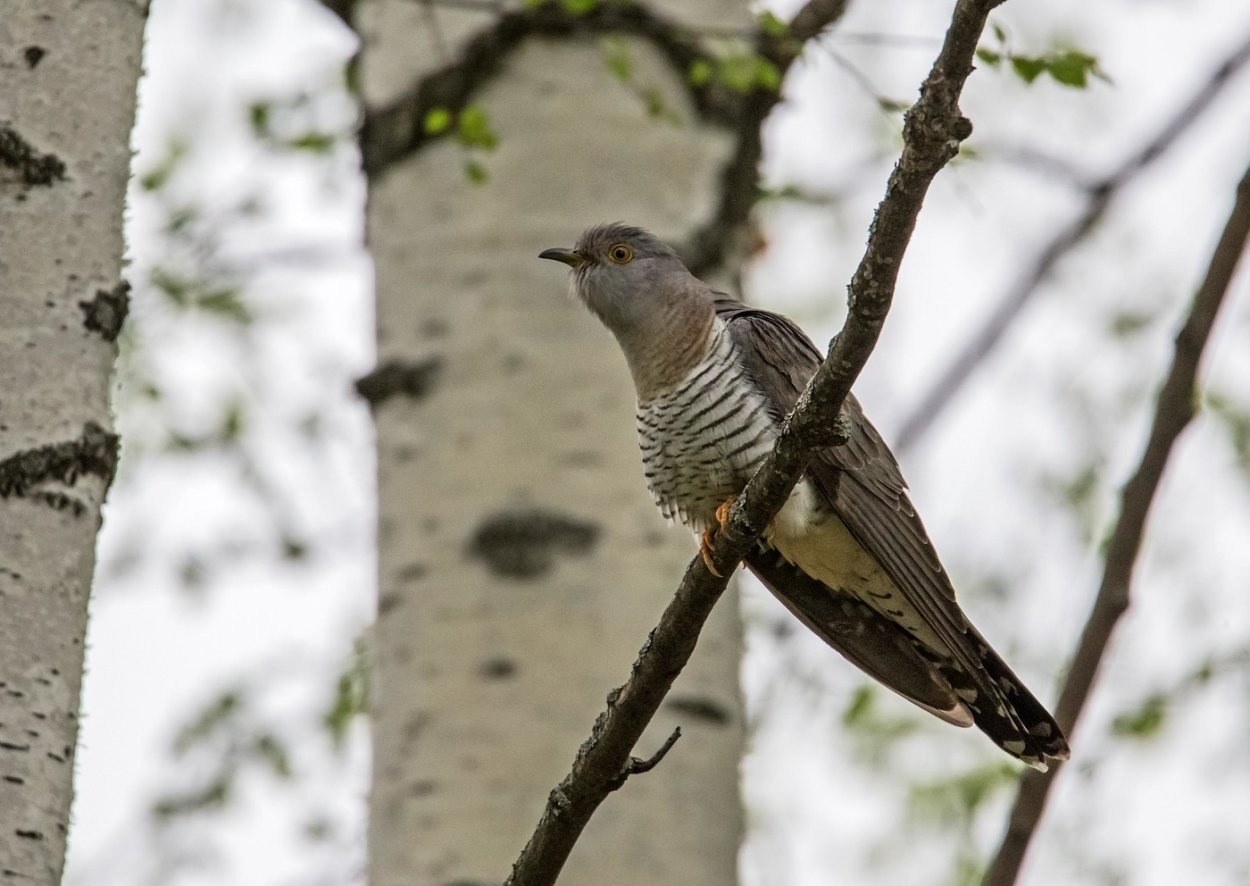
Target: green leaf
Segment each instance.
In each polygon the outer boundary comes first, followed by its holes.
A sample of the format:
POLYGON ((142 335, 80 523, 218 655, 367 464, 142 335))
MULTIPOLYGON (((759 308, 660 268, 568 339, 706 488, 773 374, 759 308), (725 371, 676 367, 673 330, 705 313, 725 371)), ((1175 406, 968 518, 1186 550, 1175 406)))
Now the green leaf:
POLYGON ((707 84, 711 79, 714 71, 712 65, 708 60, 700 59, 692 63, 689 70, 688 75, 689 82, 696 87, 701 87, 707 84))
POLYGON ((789 25, 770 11, 765 11, 758 16, 757 20, 760 31, 767 36, 777 38, 788 36, 790 32, 789 25))
POLYGON ((848 727, 854 727, 866 722, 873 709, 874 701, 874 695, 871 687, 862 684, 855 691, 842 717, 843 724, 848 727))
POLYGON ((244 324, 250 323, 254 318, 250 309, 244 301, 239 290, 233 287, 224 287, 211 290, 199 296, 195 301, 195 305, 202 310, 244 324))
POLYGON ((604 41, 604 60, 607 70, 617 79, 623 82, 629 82, 633 74, 632 61, 629 55, 627 47, 621 40, 604 41))
POLYGON ((245 707, 245 696, 241 690, 230 690, 222 693, 205 707, 187 724, 175 736, 173 747, 174 755, 180 756, 240 715, 245 707))
POLYGON ((1051 76, 1059 83, 1075 88, 1086 89, 1090 75, 1106 78, 1100 72, 1096 58, 1080 51, 1071 50, 1058 53, 1050 57, 1048 70, 1051 76))
POLYGON ((494 150, 498 144, 498 137, 491 127, 484 109, 476 105, 470 105, 461 111, 458 122, 457 134, 460 141, 467 147, 478 148, 485 150, 494 150))
POLYGON ((738 54, 724 57, 720 61, 717 72, 717 77, 721 83, 735 92, 744 93, 750 92, 756 81, 756 57, 752 54, 738 54))
POLYGON ((1025 56, 1012 56, 1010 60, 1014 71, 1018 77, 1028 84, 1033 83, 1047 68, 1046 62, 1039 58, 1032 58, 1025 56))
POLYGON ((312 131, 285 141, 285 146, 291 149, 318 154, 329 154, 338 142, 337 137, 331 133, 312 131))
POLYGON ((484 184, 489 178, 488 172, 480 162, 471 159, 465 162, 465 173, 467 180, 474 184, 484 184))
POLYGON ((561 4, 566 12, 575 16, 582 16, 587 15, 595 10, 599 4, 599 0, 561 0, 561 4))
POLYGON ((996 22, 991 22, 991 28, 992 32, 1000 45, 1006 43, 1008 38, 1007 32, 1001 25, 996 22))
POLYGON ((774 92, 778 91, 782 81, 780 71, 773 63, 761 57, 757 60, 755 81, 757 86, 763 89, 774 92))
POLYGON ((248 107, 248 114, 249 124, 254 135, 259 138, 265 138, 271 134, 271 103, 264 101, 254 101, 248 107))
POLYGON ((914 810, 926 819, 942 823, 952 820, 970 821, 979 808, 989 799, 1017 783, 1019 776, 1018 765, 1004 761, 975 768, 961 774, 919 785, 912 789, 912 801, 914 810))
POLYGON ((253 739, 250 749, 252 755, 265 764, 278 778, 289 779, 294 775, 289 754, 284 744, 272 733, 265 732, 258 735, 253 739))
POLYGON ((1003 57, 1001 53, 982 47, 976 50, 976 57, 987 65, 997 68, 1001 63, 1003 57))
POLYGON ((1162 694, 1156 693, 1148 697, 1138 709, 1118 715, 1111 724, 1112 733, 1119 736, 1137 740, 1148 740, 1158 735, 1166 720, 1168 701, 1162 694))
POLYGON ((436 107, 428 111, 423 122, 423 129, 426 134, 432 136, 440 134, 447 130, 451 125, 453 118, 451 112, 445 107, 436 107))
POLYGON ((369 706, 370 692, 369 670, 363 643, 358 641, 348 665, 338 679, 332 703, 322 719, 336 748, 340 748, 345 740, 350 723, 355 717, 366 714, 369 706))

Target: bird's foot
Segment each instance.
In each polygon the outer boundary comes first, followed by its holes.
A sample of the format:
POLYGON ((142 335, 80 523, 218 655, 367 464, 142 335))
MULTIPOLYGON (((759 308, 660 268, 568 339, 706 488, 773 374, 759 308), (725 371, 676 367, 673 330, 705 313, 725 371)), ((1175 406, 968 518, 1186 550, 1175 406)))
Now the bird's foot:
POLYGON ((715 524, 701 534, 699 547, 701 558, 710 572, 719 579, 723 577, 714 564, 711 556, 713 540, 717 532, 722 531, 728 524, 729 513, 734 500, 730 498, 719 505, 715 512, 715 524))

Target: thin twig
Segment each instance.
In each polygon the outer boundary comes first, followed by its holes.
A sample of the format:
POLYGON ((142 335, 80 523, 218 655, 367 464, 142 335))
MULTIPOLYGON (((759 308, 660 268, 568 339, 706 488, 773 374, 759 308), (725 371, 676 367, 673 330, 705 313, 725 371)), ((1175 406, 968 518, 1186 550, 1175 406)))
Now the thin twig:
MULTIPOLYGON (((1193 417, 1197 374, 1202 354, 1250 234, 1250 167, 1237 185, 1236 199, 1184 325, 1176 337, 1174 357, 1158 398, 1151 430, 1140 465, 1122 490, 1120 514, 1109 543, 1102 580, 1055 713, 1059 725, 1070 736, 1087 701, 1114 626, 1129 606, 1131 583, 1153 500, 1177 438, 1193 417)), ((1031 771, 1024 776, 1010 816, 1007 831, 986 876, 984 886, 1012 886, 1016 881, 1028 847, 1041 819, 1049 790, 1061 767, 1056 765, 1047 773, 1031 771)))
POLYGON ((894 448, 900 455, 908 452, 960 391, 978 367, 997 346, 1059 262, 1092 231, 1104 216, 1115 196, 1173 145, 1217 98, 1234 74, 1250 60, 1250 40, 1249 36, 1216 69, 1208 79, 1151 140, 1127 158, 1112 172, 1087 185, 1087 204, 1081 214, 1056 233, 1010 287, 1000 303, 937 378, 902 424, 894 448))
MULTIPOLYGON (((958 99, 972 67, 972 57, 988 16, 998 0, 959 0, 938 58, 922 86, 919 100, 904 117, 904 147, 870 227, 867 250, 849 285, 847 320, 825 359, 784 424, 777 445, 733 505, 725 531, 716 536, 711 557, 720 575, 729 576, 790 494, 815 447, 836 445, 845 439, 840 412, 843 401, 875 345, 892 300, 898 272, 924 198, 934 176, 957 152, 961 141, 971 133, 971 125, 959 112, 958 99)), ((547 886, 554 882, 582 831, 627 762, 629 754, 695 647, 698 633, 728 580, 714 576, 697 556, 690 563, 672 601, 642 649, 627 684, 609 694, 608 703, 563 781, 553 790, 540 821, 507 880, 508 886, 547 886)))
POLYGON ((659 749, 650 757, 644 760, 637 757, 631 757, 616 779, 610 784, 610 790, 616 790, 623 786, 630 776, 648 772, 655 768, 664 758, 682 735, 681 728, 677 726, 659 749))

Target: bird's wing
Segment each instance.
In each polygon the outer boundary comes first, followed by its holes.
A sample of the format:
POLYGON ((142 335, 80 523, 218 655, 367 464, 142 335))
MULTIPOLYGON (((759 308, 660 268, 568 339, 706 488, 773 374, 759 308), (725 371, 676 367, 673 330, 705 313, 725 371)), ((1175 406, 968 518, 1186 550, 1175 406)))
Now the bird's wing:
MULTIPOLYGON (((1068 747, 1052 717, 1024 686, 959 609, 951 583, 910 500, 897 462, 853 395, 848 395, 842 410, 851 428, 846 444, 816 452, 805 475, 865 552, 877 563, 898 590, 907 609, 923 623, 928 641, 922 643, 935 658, 935 665, 960 698, 972 708, 977 724, 1010 752, 1037 766, 1047 757, 1066 757, 1068 747)), ((788 413, 822 360, 819 352, 803 332, 786 318, 723 298, 716 303, 717 314, 728 326, 751 378, 779 419, 788 413)), ((848 654, 849 658, 877 678, 882 678, 848 654)))
MULTIPOLYGON (((842 411, 849 420, 850 436, 844 445, 816 452, 806 473, 831 510, 838 516, 862 548, 874 559, 902 594, 904 599, 946 647, 932 650, 938 654, 951 657, 973 670, 979 666, 979 656, 969 641, 967 622, 955 601, 953 588, 907 495, 905 482, 889 449, 866 418, 854 395, 848 395, 842 411)), ((724 299, 717 303, 718 315, 726 322, 746 364, 748 374, 779 418, 789 411, 821 362, 820 354, 804 333, 787 318, 724 299)))

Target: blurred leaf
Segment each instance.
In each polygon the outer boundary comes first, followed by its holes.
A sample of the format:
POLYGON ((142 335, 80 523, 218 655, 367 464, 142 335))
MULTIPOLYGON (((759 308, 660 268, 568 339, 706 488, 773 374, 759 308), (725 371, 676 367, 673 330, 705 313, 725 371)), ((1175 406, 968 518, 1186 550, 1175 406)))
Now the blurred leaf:
POLYGON ((240 717, 245 707, 245 695, 241 689, 236 688, 222 692, 177 733, 172 747, 175 755, 181 756, 193 747, 201 743, 218 730, 240 717))
POLYGON ((201 788, 183 793, 166 795, 152 804, 151 815, 160 822, 198 812, 222 808, 229 802, 235 770, 231 768, 217 776, 201 788))
POLYGON ((172 139, 164 156, 157 165, 145 173, 140 174, 138 179, 140 186, 144 191, 151 192, 157 191, 164 187, 186 157, 188 149, 185 143, 179 139, 172 139))
POLYGON ((316 131, 311 131, 284 141, 286 147, 299 151, 304 151, 316 154, 328 154, 333 150, 338 141, 337 135, 331 133, 316 131))
POLYGON ((293 773, 289 755, 284 745, 274 734, 267 732, 262 732, 254 738, 250 749, 254 757, 266 765, 273 774, 283 779, 288 779, 292 777, 293 773))
POLYGON ((1103 80, 1107 79, 1099 68, 1096 57, 1075 50, 1069 50, 1052 55, 1049 60, 1048 72, 1057 82, 1071 87, 1083 89, 1087 87, 1089 76, 1096 76, 1103 80))
POLYGON ((1215 392, 1209 392, 1205 399, 1206 410, 1221 422, 1228 433, 1238 464, 1246 478, 1250 478, 1250 409, 1242 408, 1230 398, 1215 392))
POLYGON ((1147 740, 1156 737, 1164 725, 1169 703, 1167 698, 1161 693, 1156 693, 1147 697, 1136 710, 1123 713, 1115 717, 1111 725, 1111 732, 1117 736, 1139 740, 1147 740))
POLYGON ((1028 84, 1033 83, 1039 75, 1046 70, 1046 65, 1042 59, 1034 57, 1020 56, 1012 56, 1010 59, 1012 67, 1018 77, 1028 84))
POLYGON ((760 31, 765 35, 776 38, 788 36, 790 32, 789 24, 770 11, 765 11, 758 15, 757 20, 760 31))
POLYGON ((465 162, 465 173, 467 180, 474 184, 484 184, 489 178, 488 172, 480 162, 471 159, 465 162))
POLYGON ((196 306, 208 313, 231 319, 245 325, 251 322, 254 318, 251 311, 242 298, 241 291, 235 287, 225 287, 207 291, 196 299, 196 306))
POLYGON ((605 39, 601 44, 604 54, 604 62, 607 69, 614 77, 623 82, 629 82, 632 76, 633 70, 632 60, 628 51, 628 45, 621 39, 605 39))
POLYGON ((1147 311, 1124 310, 1113 315, 1110 321, 1109 328, 1113 336, 1120 339, 1129 338, 1148 328, 1155 319, 1155 313, 1147 311))
POLYGON ((452 125, 452 114, 447 108, 437 107, 428 111, 423 122, 423 130, 428 135, 438 135, 445 131, 452 125))
POLYGON ((1001 53, 983 47, 976 50, 976 57, 983 62, 992 67, 997 68, 1000 64, 1003 57, 1001 53))
POLYGON ((599 4, 599 0, 561 0, 562 5, 566 12, 572 15, 577 16, 586 15, 594 11, 599 4))
POLYGON ((993 796, 1015 785, 1019 777, 1018 766, 1004 760, 972 769, 964 773, 918 785, 912 788, 911 797, 913 811, 920 817, 933 823, 946 823, 953 818, 968 823, 980 807, 993 796))
POLYGON ((705 85, 711 80, 713 73, 713 66, 708 60, 700 59, 692 63, 689 70, 688 75, 689 82, 696 87, 700 87, 705 85))
POLYGON ((370 699, 370 684, 368 664, 363 641, 356 641, 352 656, 337 682, 331 705, 324 715, 323 721, 336 748, 341 748, 346 738, 348 728, 354 718, 367 713, 370 699))
POLYGON ((477 105, 471 105, 463 109, 459 115, 457 132, 459 140, 467 147, 478 148, 485 150, 494 150, 499 142, 497 136, 490 126, 488 118, 483 108, 477 105))
POLYGON ((253 133, 257 138, 265 138, 271 136, 271 116, 272 106, 270 102, 259 100, 248 104, 248 120, 253 133))

